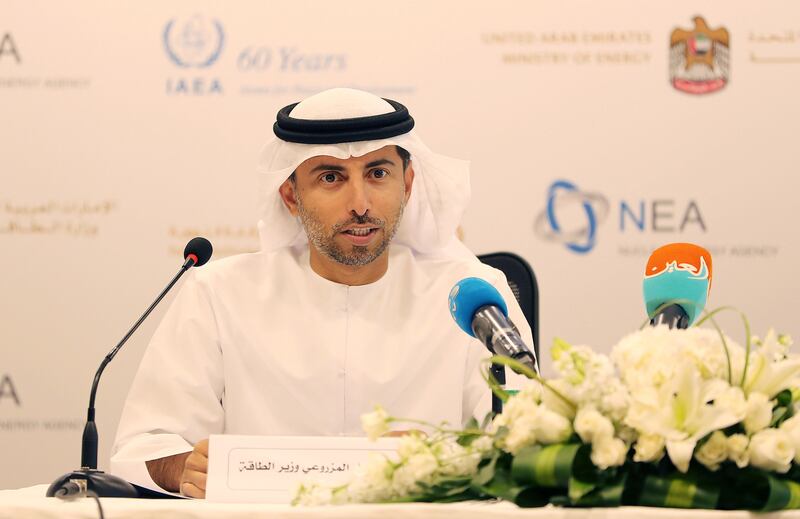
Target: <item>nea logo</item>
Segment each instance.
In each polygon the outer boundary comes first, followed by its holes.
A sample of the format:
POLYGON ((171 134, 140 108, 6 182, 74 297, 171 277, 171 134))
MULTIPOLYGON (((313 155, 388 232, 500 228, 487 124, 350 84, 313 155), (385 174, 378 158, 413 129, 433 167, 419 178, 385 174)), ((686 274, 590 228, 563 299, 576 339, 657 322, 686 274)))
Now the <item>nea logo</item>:
POLYGON ((0 39, 0 64, 10 59, 14 60, 17 64, 21 63, 21 58, 16 45, 10 33, 4 33, 0 39))
POLYGON ((21 405, 16 389, 10 376, 8 375, 3 375, 0 379, 0 406, 3 406, 7 400, 14 402, 17 407, 21 405))

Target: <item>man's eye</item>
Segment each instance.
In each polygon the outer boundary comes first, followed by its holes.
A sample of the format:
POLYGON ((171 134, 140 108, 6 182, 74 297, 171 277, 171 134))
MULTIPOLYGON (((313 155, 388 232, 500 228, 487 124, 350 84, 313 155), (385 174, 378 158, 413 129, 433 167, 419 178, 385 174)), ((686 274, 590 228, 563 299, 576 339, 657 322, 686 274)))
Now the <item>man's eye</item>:
POLYGON ((387 170, 383 169, 377 169, 372 171, 372 174, 374 178, 379 179, 385 178, 389 173, 387 170))
POLYGON ((322 182, 325 183, 334 183, 338 179, 338 175, 335 173, 327 173, 321 177, 322 182))

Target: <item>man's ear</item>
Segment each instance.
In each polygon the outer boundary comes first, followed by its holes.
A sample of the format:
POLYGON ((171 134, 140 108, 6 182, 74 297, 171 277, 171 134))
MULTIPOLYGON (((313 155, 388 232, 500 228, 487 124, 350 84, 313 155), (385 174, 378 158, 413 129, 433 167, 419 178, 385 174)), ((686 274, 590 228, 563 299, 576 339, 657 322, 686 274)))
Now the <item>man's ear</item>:
POLYGON ((279 193, 282 200, 292 216, 298 216, 296 189, 296 184, 287 178, 281 185, 279 188, 279 193))
POLYGON ((412 162, 410 161, 404 172, 405 195, 404 198, 406 203, 407 203, 411 194, 412 188, 413 183, 415 175, 412 162))

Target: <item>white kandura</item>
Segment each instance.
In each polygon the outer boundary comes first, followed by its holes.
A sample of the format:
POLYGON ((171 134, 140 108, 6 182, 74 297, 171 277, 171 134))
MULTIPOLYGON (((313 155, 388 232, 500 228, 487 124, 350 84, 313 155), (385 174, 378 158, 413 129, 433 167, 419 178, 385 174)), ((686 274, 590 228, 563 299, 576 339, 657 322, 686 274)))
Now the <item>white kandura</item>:
MULTIPOLYGON (((490 391, 479 372, 481 360, 489 356, 483 345, 460 330, 450 316, 446 298, 456 281, 469 276, 482 277, 494 285, 506 300, 511 318, 528 344, 532 344, 530 329, 501 272, 482 264, 456 237, 456 229, 469 198, 468 163, 433 154, 412 131, 390 139, 326 145, 307 145, 272 139, 264 149, 258 169, 262 183, 261 251, 214 261, 190 274, 151 340, 124 407, 112 455, 111 472, 141 486, 156 489, 143 462, 192 450, 193 444, 216 433, 256 435, 363 435, 359 417, 379 403, 393 415, 437 423, 444 420, 457 427, 475 414, 481 419, 490 409, 490 391), (278 188, 302 161, 321 154, 344 158, 362 155, 392 144, 401 146, 410 152, 415 172, 413 191, 397 234, 389 249, 389 269, 379 280, 364 286, 347 286, 324 279, 310 268, 308 241, 298 220, 291 216, 278 195, 278 188)), ((291 114, 303 119, 369 116, 387 112, 393 107, 377 96, 349 89, 334 89, 306 99, 291 114)), ((509 386, 520 385, 509 373, 509 386)))

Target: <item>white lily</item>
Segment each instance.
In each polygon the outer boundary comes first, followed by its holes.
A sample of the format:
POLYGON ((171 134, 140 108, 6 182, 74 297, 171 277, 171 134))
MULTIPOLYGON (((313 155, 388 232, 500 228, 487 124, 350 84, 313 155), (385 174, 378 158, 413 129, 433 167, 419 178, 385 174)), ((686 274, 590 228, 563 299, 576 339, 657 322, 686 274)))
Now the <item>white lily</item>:
MULTIPOLYGON (((747 370, 746 379, 742 385, 746 396, 753 392, 765 393, 771 399, 784 389, 791 388, 800 374, 800 357, 794 355, 783 360, 773 361, 771 351, 769 357, 760 351, 751 352, 747 370)), ((742 380, 743 365, 738 370, 733 379, 734 383, 742 380)))
POLYGON ((774 361, 778 361, 787 357, 788 351, 792 344, 791 336, 777 334, 773 328, 770 328, 763 340, 755 336, 752 337, 752 343, 757 346, 759 350, 766 358, 774 361))
POLYGON ((744 418, 744 414, 728 406, 717 405, 713 403, 714 399, 726 392, 729 387, 727 383, 719 379, 704 380, 696 367, 688 363, 681 363, 676 369, 675 378, 657 389, 648 387, 643 391, 634 393, 634 401, 626 420, 629 425, 646 434, 656 434, 665 438, 667 452, 674 465, 682 472, 687 472, 697 442, 712 431, 721 429, 739 422, 744 418))

